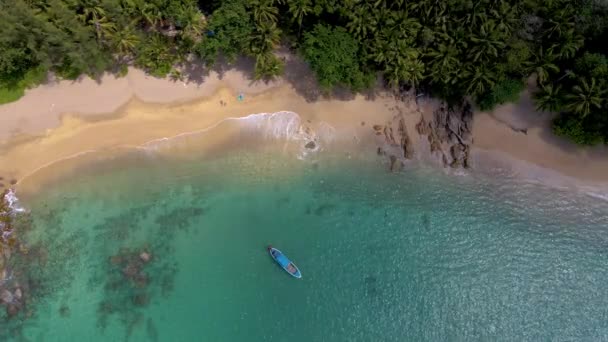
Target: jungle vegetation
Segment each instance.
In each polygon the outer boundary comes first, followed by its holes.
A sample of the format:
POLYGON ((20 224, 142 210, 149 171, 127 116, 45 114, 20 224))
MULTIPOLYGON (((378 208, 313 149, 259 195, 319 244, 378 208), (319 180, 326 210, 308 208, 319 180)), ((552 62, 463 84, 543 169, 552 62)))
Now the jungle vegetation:
POLYGON ((284 65, 274 52, 280 46, 288 47, 307 61, 317 77, 322 88, 328 91, 337 87, 360 91, 371 87, 380 76, 388 88, 405 89, 410 87, 449 101, 470 98, 481 110, 488 110, 499 104, 516 100, 532 75, 535 81, 533 98, 539 110, 561 113, 554 122, 554 131, 580 144, 608 143, 608 3, 600 0, 266 0, 0 0, 0 103, 13 101, 21 96, 26 88, 42 82, 49 71, 62 78, 73 79, 84 73, 94 78, 107 71, 124 75, 128 65, 134 65, 157 77, 183 78, 179 66, 197 57, 210 67, 221 59, 229 64, 241 56, 248 56, 255 60, 254 76, 259 79, 282 75, 284 65))

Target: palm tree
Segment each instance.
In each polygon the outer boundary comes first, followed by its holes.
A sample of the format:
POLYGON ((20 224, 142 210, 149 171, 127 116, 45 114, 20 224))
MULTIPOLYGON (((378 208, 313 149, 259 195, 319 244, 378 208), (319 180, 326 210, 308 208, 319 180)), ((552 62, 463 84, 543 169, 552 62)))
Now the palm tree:
POLYGON ((124 6, 127 12, 131 12, 141 20, 149 27, 155 31, 157 27, 160 22, 161 22, 163 17, 162 13, 158 7, 151 2, 144 0, 124 0, 124 6))
POLYGON ((351 33, 359 40, 363 40, 369 35, 375 33, 378 27, 378 24, 376 16, 370 15, 371 8, 362 4, 354 8, 353 12, 350 13, 349 17, 349 21, 346 26, 350 33, 351 33))
POLYGON ((555 58, 548 50, 549 55, 545 55, 541 46, 538 53, 535 56, 534 61, 527 63, 531 72, 535 72, 537 76, 538 83, 542 84, 548 79, 550 72, 557 73, 560 71, 559 67, 555 64, 553 62, 555 58))
POLYGON ((499 51, 505 47, 505 40, 504 34, 497 29, 496 24, 493 20, 488 20, 480 26, 478 31, 472 33, 471 40, 474 44, 470 52, 470 54, 475 62, 479 60, 489 60, 489 57, 498 57, 499 51))
POLYGON ((101 43, 105 36, 109 35, 116 30, 115 24, 109 21, 106 15, 104 8, 98 5, 94 5, 83 8, 83 13, 78 16, 80 20, 86 23, 94 26, 97 38, 101 43))
POLYGON ((271 52, 266 53, 261 53, 256 55, 256 60, 254 74, 255 79, 272 78, 281 75, 283 71, 283 63, 271 52))
POLYGON ((395 16, 394 20, 395 24, 392 28, 392 30, 401 34, 403 38, 410 37, 416 37, 422 26, 419 21, 415 18, 409 16, 407 11, 400 11, 396 12, 391 12, 395 16))
POLYGON ((92 20, 96 20, 106 14, 104 8, 99 5, 100 4, 97 4, 85 7, 84 7, 82 11, 83 13, 77 16, 85 23, 89 23, 92 20))
POLYGON ((568 59, 573 57, 576 53, 584 44, 584 39, 582 36, 574 34, 574 29, 570 29, 565 33, 560 41, 552 45, 548 50, 548 52, 555 55, 558 59, 568 59))
POLYGON ((298 37, 299 37, 304 16, 308 15, 312 11, 311 0, 295 0, 289 2, 289 11, 292 15, 293 20, 298 23, 299 28, 298 33, 298 37))
POLYGON ((424 76, 425 67, 423 62, 417 58, 406 57, 402 56, 397 56, 396 58, 384 64, 384 74, 390 85, 397 87, 402 82, 407 82, 412 85, 416 85, 420 83, 424 76))
POLYGON ((536 103, 536 108, 538 111, 542 111, 559 112, 563 106, 563 96, 560 85, 554 86, 550 84, 545 85, 541 85, 541 89, 533 94, 533 97, 536 103))
POLYGON ((188 7, 182 8, 181 13, 179 20, 177 24, 181 31, 181 35, 190 39, 193 41, 199 40, 206 26, 206 22, 204 16, 197 7, 191 6, 193 7, 188 7))
POLYGON ((458 48, 453 44, 448 45, 441 43, 437 46, 437 50, 431 50, 425 55, 431 58, 430 65, 430 76, 437 82, 447 84, 454 84, 459 78, 460 71, 462 67, 462 64, 458 58, 459 52, 458 48))
POLYGON ((520 19, 519 10, 518 5, 512 5, 505 1, 497 2, 497 8, 493 8, 488 11, 497 23, 496 28, 500 31, 504 33, 506 37, 510 37, 512 33, 517 29, 518 23, 520 19))
POLYGON ((557 10, 553 12, 549 15, 547 20, 545 24, 547 28, 544 33, 548 38, 561 37, 565 32, 575 28, 575 24, 576 20, 574 19, 576 15, 575 11, 572 6, 566 4, 566 6, 557 10))
POLYGON ((470 65, 465 72, 465 74, 468 84, 466 91, 466 93, 470 95, 477 96, 482 94, 489 90, 495 85, 496 81, 496 75, 489 69, 483 65, 470 65))
POLYGON ((579 83, 572 88, 573 93, 565 96, 566 101, 565 108, 580 115, 584 118, 591 112, 592 107, 599 109, 601 106, 606 90, 599 87, 596 82, 595 78, 591 78, 590 84, 586 79, 582 78, 579 83))
POLYGON ((274 0, 251 0, 250 3, 253 9, 253 14, 254 20, 258 23, 268 22, 275 23, 277 22, 277 16, 279 12, 277 7, 274 6, 274 0))
POLYGON ((280 35, 281 31, 277 27, 276 23, 270 22, 260 22, 256 27, 253 33, 250 38, 249 45, 250 43, 250 51, 255 55, 266 54, 272 51, 278 44, 280 40, 280 35))
POLYGON ((112 43, 117 52, 122 56, 127 56, 131 54, 135 49, 136 45, 139 43, 140 39, 136 32, 134 28, 134 22, 132 24, 115 31, 108 37, 112 43))

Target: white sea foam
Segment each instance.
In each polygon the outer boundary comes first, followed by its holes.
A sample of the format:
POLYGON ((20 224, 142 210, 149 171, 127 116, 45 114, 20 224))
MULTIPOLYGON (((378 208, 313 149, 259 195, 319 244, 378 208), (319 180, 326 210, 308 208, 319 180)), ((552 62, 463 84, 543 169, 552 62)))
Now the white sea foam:
POLYGON ((583 192, 585 193, 585 194, 591 197, 605 201, 607 201, 608 203, 608 191, 606 192, 599 192, 596 190, 587 190, 583 192))
POLYGON ((316 130, 309 126, 302 123, 302 119, 297 113, 288 111, 280 111, 272 113, 256 113, 241 117, 228 117, 218 122, 211 126, 198 130, 181 133, 173 136, 154 139, 147 142, 135 148, 149 152, 153 152, 182 138, 190 137, 204 134, 225 124, 232 122, 238 124, 243 133, 252 133, 259 136, 264 139, 275 140, 281 140, 295 142, 299 142, 300 146, 300 151, 297 156, 299 159, 305 158, 312 153, 319 151, 324 143, 330 142, 334 139, 335 129, 329 124, 322 122, 318 124, 318 129, 316 130), (305 145, 311 141, 314 142, 314 148, 305 148, 305 145))
POLYGON ((23 208, 20 204, 19 200, 16 195, 14 190, 13 189, 9 189, 5 194, 3 199, 8 205, 8 206, 13 213, 25 212, 25 208, 23 208))

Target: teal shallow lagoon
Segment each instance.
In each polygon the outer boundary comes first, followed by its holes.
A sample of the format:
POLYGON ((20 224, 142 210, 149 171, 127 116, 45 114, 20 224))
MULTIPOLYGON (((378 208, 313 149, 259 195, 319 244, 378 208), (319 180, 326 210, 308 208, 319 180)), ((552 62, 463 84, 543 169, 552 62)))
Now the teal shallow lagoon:
POLYGON ((608 340, 606 276, 608 237, 608 203, 579 194, 566 192, 500 175, 472 174, 458 177, 421 165, 411 165, 402 173, 388 174, 376 159, 326 151, 317 153, 315 162, 295 158, 292 154, 268 149, 233 149, 228 153, 207 158, 162 158, 141 154, 99 164, 23 200, 31 212, 33 229, 25 236, 32 249, 27 260, 33 292, 33 317, 23 322, 9 320, 2 340, 55 341, 336 341, 537 341, 608 340), (131 259, 144 249, 153 257, 141 270, 148 276, 143 287, 124 277, 124 265, 111 257, 121 255, 131 259), (264 249, 270 243, 284 251, 305 274, 302 280, 292 279, 275 265, 264 249))

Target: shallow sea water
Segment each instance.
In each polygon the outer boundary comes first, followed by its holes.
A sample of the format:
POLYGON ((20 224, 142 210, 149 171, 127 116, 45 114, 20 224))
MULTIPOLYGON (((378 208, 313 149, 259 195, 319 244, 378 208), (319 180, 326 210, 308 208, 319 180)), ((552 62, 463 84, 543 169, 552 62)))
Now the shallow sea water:
POLYGON ((101 160, 23 200, 31 215, 32 227, 25 237, 30 249, 26 262, 32 290, 31 319, 3 322, 2 340, 18 341, 608 341, 608 271, 608 202, 575 193, 522 181, 505 174, 470 173, 458 176, 415 162, 400 173, 388 173, 371 150, 359 157, 326 148, 304 159, 284 149, 240 147, 224 152, 184 158, 140 151, 112 160, 101 160), (265 249, 269 243, 280 249, 298 265, 304 275, 302 280, 293 279, 272 262, 265 249), (145 264, 138 257, 145 250, 152 258, 145 264), (138 276, 129 276, 128 266, 135 267, 138 276))

